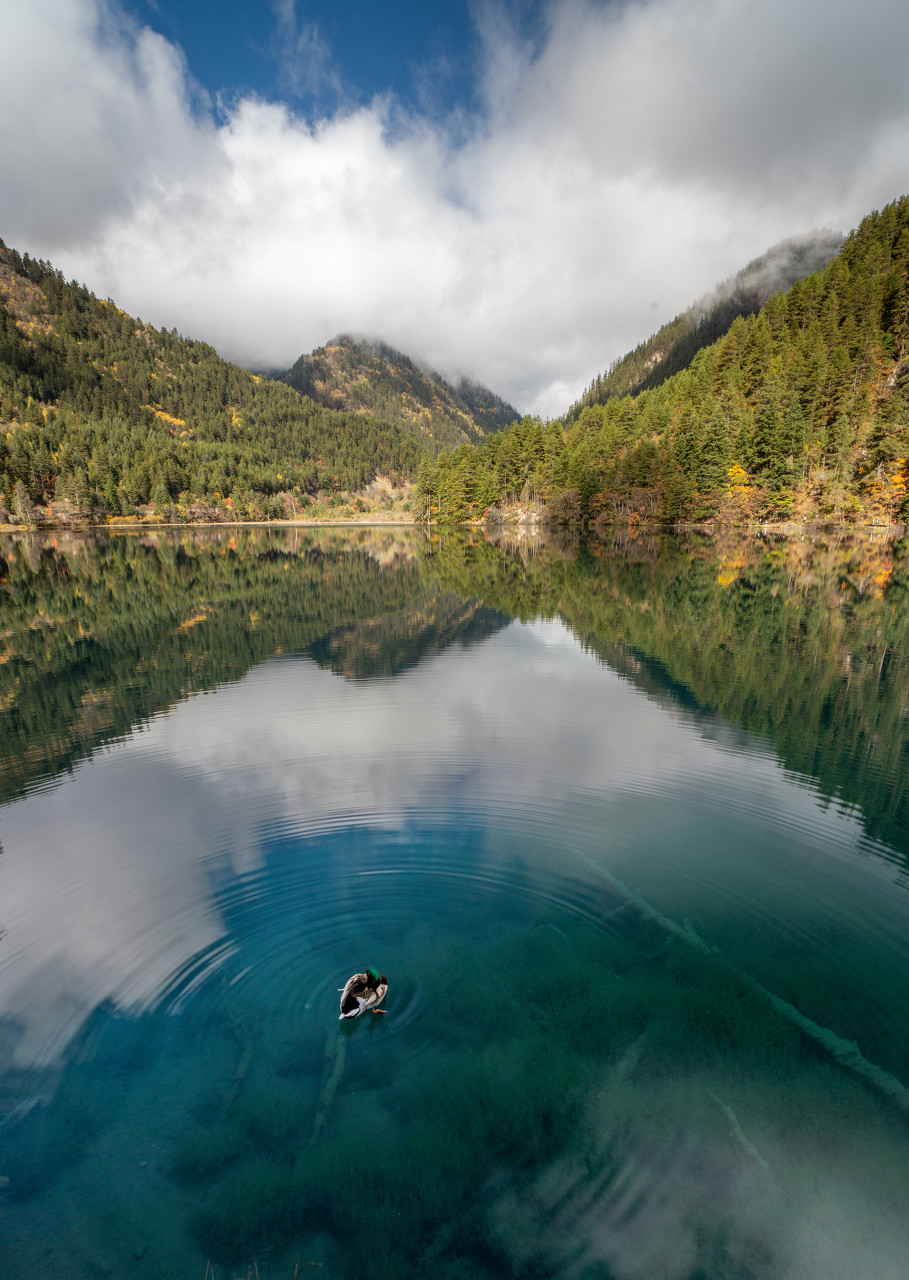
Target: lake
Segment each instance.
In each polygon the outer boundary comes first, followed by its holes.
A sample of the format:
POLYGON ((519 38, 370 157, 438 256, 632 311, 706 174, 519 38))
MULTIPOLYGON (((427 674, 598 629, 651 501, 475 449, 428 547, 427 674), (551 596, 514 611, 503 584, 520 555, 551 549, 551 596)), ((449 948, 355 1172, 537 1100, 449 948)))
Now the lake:
POLYGON ((882 533, 782 541, 617 536, 611 543, 525 542, 410 530, 220 529, 137 534, 8 536, 0 540, 0 1253, 16 1280, 152 1277, 563 1278, 567 1280, 905 1280, 909 1257, 909 554, 882 533), (369 964, 389 976, 385 1012, 338 1022, 338 988, 369 964))

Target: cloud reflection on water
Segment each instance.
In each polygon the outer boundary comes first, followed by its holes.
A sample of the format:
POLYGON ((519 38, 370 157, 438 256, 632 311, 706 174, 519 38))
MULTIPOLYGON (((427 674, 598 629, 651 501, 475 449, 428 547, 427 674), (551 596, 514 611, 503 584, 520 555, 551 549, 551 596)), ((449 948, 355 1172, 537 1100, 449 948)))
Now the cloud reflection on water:
MULTIPOLYGON (((157 1004, 177 971, 230 935, 219 905, 219 886, 261 872, 271 834, 298 838, 353 824, 405 831, 415 816, 457 816, 490 824, 506 875, 517 850, 527 864, 596 882, 595 860, 671 896, 679 920, 707 909, 728 928, 728 946, 750 931, 803 946, 820 968, 844 967, 872 1005, 879 993, 852 947, 856 933, 882 936, 906 920, 905 895, 893 896, 893 867, 855 854, 863 838, 859 821, 831 806, 824 812, 812 787, 783 771, 768 747, 718 720, 703 721, 646 696, 584 651, 560 622, 509 627, 469 650, 454 646, 393 679, 347 681, 303 657, 274 659, 217 692, 191 698, 79 767, 71 777, 35 791, 1 811, 0 898, 7 935, 0 944, 0 1016, 16 1029, 14 1064, 39 1067, 59 1059, 93 1010, 104 1002, 132 1014, 157 1004)), ((741 1274, 822 1280, 861 1274, 897 1280, 909 1240, 889 1197, 900 1185, 901 1137, 845 1106, 859 1091, 846 1076, 842 1118, 830 1117, 830 1153, 788 1132, 803 1095, 759 1065, 719 1080, 694 1059, 636 1075, 634 1053, 646 1054, 650 1025, 625 1052, 599 1061, 576 1139, 529 1178, 504 1165, 481 1190, 483 1228, 516 1274, 538 1265, 567 1280, 600 1265, 622 1280, 688 1277, 702 1257, 696 1224, 708 1222, 720 1241, 710 1276, 741 1274), (737 1141, 723 1108, 732 1103, 748 1132, 737 1141), (595 1178, 585 1158, 590 1153, 602 1163, 595 1178)), ((819 1068, 813 1057, 802 1063, 804 1099, 819 1068)), ((891 937, 888 958, 902 954, 891 937)))
POLYGON ((276 658, 214 693, 190 699, 80 767, 55 787, 39 789, 2 812, 0 890, 6 934, 0 952, 0 1015, 17 1027, 16 1062, 45 1063, 60 1053, 91 1011, 104 1000, 132 1012, 156 1003, 175 972, 226 935, 213 888, 213 872, 244 876, 260 867, 263 832, 270 829, 304 835, 340 824, 399 825, 415 814, 449 812, 536 814, 544 829, 578 796, 598 804, 638 796, 680 794, 698 777, 724 793, 795 828, 825 827, 829 846, 851 850, 859 837, 858 825, 835 810, 821 816, 813 793, 784 779, 770 751, 723 724, 713 725, 709 741, 691 720, 654 703, 582 650, 561 622, 515 625, 468 652, 456 646, 396 678, 353 683, 321 669, 307 658, 276 658))

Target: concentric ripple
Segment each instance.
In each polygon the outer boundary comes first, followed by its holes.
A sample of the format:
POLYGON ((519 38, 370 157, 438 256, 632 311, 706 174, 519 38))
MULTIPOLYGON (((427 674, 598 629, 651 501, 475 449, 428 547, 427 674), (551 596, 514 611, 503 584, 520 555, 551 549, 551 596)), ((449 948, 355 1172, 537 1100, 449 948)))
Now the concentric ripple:
POLYGON ((449 823, 387 836, 365 827, 295 839, 284 832, 266 849, 260 870, 233 879, 217 899, 231 940, 197 956, 175 979, 164 998, 167 1009, 182 1019, 182 1036, 216 1077, 233 1040, 265 1057, 294 1055, 298 1069, 318 1072, 326 1036, 334 1035, 338 1018, 338 992, 352 972, 374 964, 390 976, 385 1016, 365 1015, 358 1025, 381 1039, 384 1054, 402 1053, 412 1071, 431 1058, 447 1035, 443 1020, 424 1016, 459 995, 464 960, 494 937, 525 929, 547 928, 564 937, 558 926, 572 920, 598 930, 612 928, 617 899, 591 889, 579 876, 552 870, 502 867, 490 855, 485 828, 463 815, 450 815, 449 823), (460 836, 451 841, 452 826, 460 836))

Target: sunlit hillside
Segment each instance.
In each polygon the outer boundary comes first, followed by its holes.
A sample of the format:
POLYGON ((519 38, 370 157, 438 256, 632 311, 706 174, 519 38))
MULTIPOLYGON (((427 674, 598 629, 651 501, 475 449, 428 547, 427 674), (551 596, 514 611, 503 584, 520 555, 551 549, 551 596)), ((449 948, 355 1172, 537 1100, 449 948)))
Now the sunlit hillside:
POLYGON ((212 347, 134 318, 75 282, 67 283, 50 264, 24 257, 0 244, 0 495, 8 516, 31 524, 36 508, 58 503, 54 515, 123 516, 151 503, 162 513, 175 508, 179 517, 244 518, 282 517, 305 511, 313 495, 361 489, 379 476, 395 481, 414 473, 425 447, 412 431, 377 415, 329 409, 281 382, 259 377, 221 358, 212 347))
POLYGON ((424 371, 411 359, 383 343, 358 342, 343 334, 310 354, 301 356, 281 379, 326 407, 348 411, 365 412, 400 424, 426 443, 451 447, 466 441, 478 441, 490 432, 511 424, 519 417, 516 410, 487 389, 465 381, 454 387, 437 374, 424 371))

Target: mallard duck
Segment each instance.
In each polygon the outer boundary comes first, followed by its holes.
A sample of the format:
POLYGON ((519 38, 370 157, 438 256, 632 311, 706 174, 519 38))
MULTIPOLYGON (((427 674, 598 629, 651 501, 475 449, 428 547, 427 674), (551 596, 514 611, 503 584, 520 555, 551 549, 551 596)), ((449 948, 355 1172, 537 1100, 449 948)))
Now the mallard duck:
POLYGON ((377 1007, 385 997, 388 986, 386 977, 373 968, 367 968, 365 972, 354 974, 347 982, 341 992, 339 1020, 358 1017, 364 1010, 383 1015, 385 1010, 377 1007))

